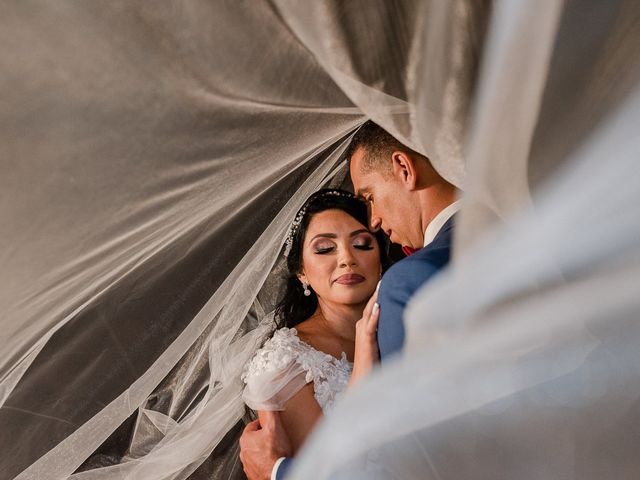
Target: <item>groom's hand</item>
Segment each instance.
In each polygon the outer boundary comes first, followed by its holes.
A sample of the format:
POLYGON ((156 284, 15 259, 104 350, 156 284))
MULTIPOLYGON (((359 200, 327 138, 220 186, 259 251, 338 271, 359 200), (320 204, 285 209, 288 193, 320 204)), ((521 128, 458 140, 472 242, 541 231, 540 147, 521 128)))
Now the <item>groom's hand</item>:
POLYGON ((276 461, 281 457, 288 457, 292 455, 291 442, 282 425, 278 412, 268 411, 258 411, 258 419, 247 424, 240 439, 240 457, 244 471, 249 480, 269 480, 276 461))

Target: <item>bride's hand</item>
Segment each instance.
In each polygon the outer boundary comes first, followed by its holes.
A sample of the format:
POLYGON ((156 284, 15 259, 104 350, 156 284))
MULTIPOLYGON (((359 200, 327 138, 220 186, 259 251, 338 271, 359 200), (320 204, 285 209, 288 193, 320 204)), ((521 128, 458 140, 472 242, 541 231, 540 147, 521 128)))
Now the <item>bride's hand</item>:
POLYGON ((363 312, 362 318, 356 322, 356 333, 353 371, 349 383, 351 385, 369 373, 373 367, 373 365, 379 361, 379 353, 377 341, 377 330, 379 314, 379 306, 377 302, 378 290, 376 290, 368 302, 363 312))

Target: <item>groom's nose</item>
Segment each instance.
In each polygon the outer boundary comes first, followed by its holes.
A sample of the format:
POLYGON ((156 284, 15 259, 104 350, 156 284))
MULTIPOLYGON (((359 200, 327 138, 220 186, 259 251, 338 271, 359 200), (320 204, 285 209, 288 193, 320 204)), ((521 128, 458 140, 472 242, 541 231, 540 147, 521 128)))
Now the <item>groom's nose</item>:
POLYGON ((381 227, 382 222, 381 218, 377 216, 370 212, 369 219, 369 226, 371 231, 374 232, 378 231, 381 227))
POLYGON ((382 223, 380 217, 377 216, 373 210, 373 208, 369 202, 367 205, 367 210, 369 223, 369 227, 372 232, 375 232, 380 229, 382 223))

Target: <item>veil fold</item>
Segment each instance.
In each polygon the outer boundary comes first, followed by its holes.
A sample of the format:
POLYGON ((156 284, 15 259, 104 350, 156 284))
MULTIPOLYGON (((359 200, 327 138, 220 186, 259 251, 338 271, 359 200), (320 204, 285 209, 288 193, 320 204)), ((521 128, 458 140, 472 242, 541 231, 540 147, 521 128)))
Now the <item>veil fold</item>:
POLYGON ((630 478, 637 466, 630 452, 637 415, 637 342, 638 218, 637 122, 639 8, 635 0, 585 1, 468 0, 438 1, 334 0, 306 3, 289 0, 155 4, 139 1, 50 3, 9 1, 0 20, 0 162, 0 432, 0 478, 161 479, 242 478, 236 440, 248 415, 241 400, 240 369, 274 329, 270 316, 281 287, 282 264, 278 257, 286 229, 302 202, 320 186, 349 183, 342 154, 354 130, 369 117, 428 158, 443 176, 465 191, 452 268, 416 297, 407 316, 408 354, 361 386, 314 435, 293 472, 294 478, 330 478, 377 453, 396 478, 411 478, 421 467, 433 477, 500 478, 499 472, 527 479, 548 471, 556 478, 630 478))

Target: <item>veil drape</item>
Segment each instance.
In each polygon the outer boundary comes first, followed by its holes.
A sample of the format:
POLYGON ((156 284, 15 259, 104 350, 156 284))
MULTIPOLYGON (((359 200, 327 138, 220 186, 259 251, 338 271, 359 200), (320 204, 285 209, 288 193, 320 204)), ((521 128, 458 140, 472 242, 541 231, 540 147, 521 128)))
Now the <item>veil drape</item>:
MULTIPOLYGON (((430 58, 421 54, 422 34, 432 12, 439 29, 448 32, 441 19, 452 16, 451 5, 416 2, 323 2, 304 8, 297 2, 193 2, 161 5, 138 2, 85 3, 13 2, 1 19, 2 104, 2 226, 2 263, 0 369, 1 474, 7 478, 65 478, 70 477, 187 478, 243 416, 237 370, 269 332, 268 316, 280 287, 276 261, 287 224, 307 195, 328 181, 341 182, 347 173, 336 164, 350 134, 369 115, 403 138, 421 139, 412 130, 417 96, 431 103, 433 132, 454 140, 466 115, 466 101, 440 116, 440 91, 426 96, 416 86, 424 70, 436 71, 465 96, 473 83, 474 63, 465 63, 449 76, 448 46, 434 41, 430 58), (321 42, 329 25, 339 46, 321 42)), ((454 182, 463 166, 459 156, 454 162, 434 159, 454 182)), ((457 47, 471 58, 481 42, 471 34, 457 47)), ((465 20, 482 30, 486 16, 465 20)))
POLYGON ((429 158, 442 175, 465 190, 465 205, 457 228, 454 267, 416 298, 408 317, 408 354, 364 384, 312 438, 293 474, 299 478, 327 478, 376 449, 401 478, 413 478, 428 458, 433 478, 490 475, 501 458, 521 458, 566 408, 574 412, 571 426, 558 422, 558 439, 521 464, 517 478, 537 478, 537 459, 550 458, 558 478, 586 478, 602 471, 623 477, 637 466, 624 448, 617 449, 617 464, 602 461, 601 442, 624 443, 637 416, 633 312, 637 312, 637 240, 638 144, 632 128, 638 121, 638 7, 635 1, 415 1, 304 1, 150 3, 144 2, 11 2, 0 17, 1 118, 0 239, 0 471, 3 478, 123 478, 150 479, 223 478, 240 475, 235 442, 244 414, 239 377, 242 366, 273 328, 270 315, 281 284, 279 253, 289 221, 307 196, 322 185, 344 183, 347 174, 341 155, 353 131, 368 117, 429 158), (582 403, 584 389, 596 400, 582 403))
POLYGON ((406 310, 407 343, 403 355, 377 372, 348 397, 314 435, 295 464, 291 478, 489 478, 633 479, 640 469, 635 449, 640 421, 640 366, 638 313, 640 309, 640 168, 637 161, 640 145, 636 131, 640 116, 640 66, 634 58, 640 38, 640 8, 632 2, 533 2, 501 1, 494 5, 466 147, 467 167, 465 202, 458 225, 454 265, 418 292, 406 310))

